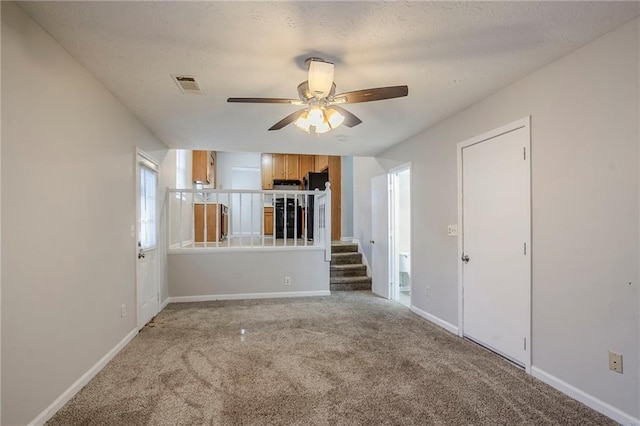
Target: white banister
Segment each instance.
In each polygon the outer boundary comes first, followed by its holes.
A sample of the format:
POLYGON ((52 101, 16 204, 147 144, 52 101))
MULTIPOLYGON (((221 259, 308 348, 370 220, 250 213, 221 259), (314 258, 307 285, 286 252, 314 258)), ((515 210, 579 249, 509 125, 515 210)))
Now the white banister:
POLYGON ((326 185, 326 191, 256 190, 220 190, 204 188, 192 189, 168 189, 167 218, 168 218, 167 241, 169 251, 174 253, 180 251, 255 249, 325 249, 325 260, 330 261, 330 222, 331 194, 330 185, 326 185), (272 233, 265 235, 265 208, 273 208, 273 214, 271 219, 272 233))

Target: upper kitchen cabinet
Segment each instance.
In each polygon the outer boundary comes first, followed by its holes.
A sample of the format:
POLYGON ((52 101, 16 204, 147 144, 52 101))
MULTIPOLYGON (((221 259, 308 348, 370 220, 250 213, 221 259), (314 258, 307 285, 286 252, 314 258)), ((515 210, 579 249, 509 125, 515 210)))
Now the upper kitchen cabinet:
MULTIPOLYGON (((300 169, 300 155, 294 154, 280 154, 262 153, 262 160, 261 170, 262 174, 262 188, 265 190, 273 189, 273 180, 301 180, 300 169)), ((306 157, 314 157, 312 156, 303 156, 306 157)))
POLYGON ((286 179, 293 180, 300 180, 299 158, 300 156, 296 154, 285 154, 286 172, 286 179))
POLYGON ((287 179, 287 164, 286 160, 287 154, 272 154, 273 160, 273 171, 272 173, 273 179, 277 179, 281 180, 283 179, 287 179))
POLYGON ((315 171, 317 172, 321 172, 326 170, 329 166, 329 156, 325 155, 318 155, 316 156, 315 157, 315 171))
POLYGON ((301 180, 310 172, 315 172, 315 155, 299 155, 299 175, 301 180))
POLYGON ((273 154, 267 153, 263 153, 261 159, 262 159, 261 164, 262 186, 263 190, 268 190, 273 189, 273 178, 274 180, 273 171, 273 154))
POLYGON ((193 150, 192 169, 192 182, 198 184, 209 185, 215 188, 216 186, 215 178, 216 154, 214 151, 207 151, 193 150))

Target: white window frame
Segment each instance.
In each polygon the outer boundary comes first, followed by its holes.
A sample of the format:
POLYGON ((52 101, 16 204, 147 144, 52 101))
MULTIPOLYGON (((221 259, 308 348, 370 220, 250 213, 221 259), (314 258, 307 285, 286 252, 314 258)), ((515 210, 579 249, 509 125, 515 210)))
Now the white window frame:
MULTIPOLYGON (((187 189, 187 150, 177 149, 176 152, 176 189, 187 189)), ((178 199, 186 200, 186 194, 177 192, 175 197, 178 199)))

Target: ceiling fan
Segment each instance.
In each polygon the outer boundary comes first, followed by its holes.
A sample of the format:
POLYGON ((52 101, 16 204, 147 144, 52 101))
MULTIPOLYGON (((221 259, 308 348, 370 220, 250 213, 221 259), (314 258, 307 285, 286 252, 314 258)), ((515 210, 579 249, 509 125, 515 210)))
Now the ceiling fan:
POLYGON ((333 80, 334 74, 334 64, 317 57, 312 57, 305 60, 308 70, 308 80, 298 84, 298 91, 299 99, 271 98, 228 98, 226 102, 249 103, 264 103, 302 105, 307 106, 287 116, 268 129, 269 131, 281 129, 291 123, 308 133, 312 132, 318 134, 325 133, 343 124, 348 127, 354 127, 362 122, 359 118, 339 105, 375 101, 408 96, 408 85, 382 87, 335 94, 336 86, 333 80))

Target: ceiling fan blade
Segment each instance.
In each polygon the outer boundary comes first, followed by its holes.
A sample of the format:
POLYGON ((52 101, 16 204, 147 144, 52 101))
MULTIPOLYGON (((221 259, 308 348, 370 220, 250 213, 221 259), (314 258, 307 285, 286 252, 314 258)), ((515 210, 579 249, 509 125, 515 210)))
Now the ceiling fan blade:
POLYGON ((298 118, 305 110, 306 109, 301 109, 287 116, 275 124, 270 128, 268 130, 270 131, 275 130, 279 130, 291 123, 295 122, 298 118))
POLYGON ((375 88, 348 92, 337 95, 334 98, 334 102, 339 103, 357 103, 382 100, 396 98, 406 96, 408 95, 408 86, 404 85, 400 86, 395 86, 375 88))
POLYGON ((336 106, 337 105, 333 105, 329 108, 333 108, 336 110, 341 114, 344 116, 344 120, 342 124, 343 124, 348 127, 354 127, 358 125, 363 122, 359 118, 350 112, 343 108, 336 106))
POLYGON ((228 98, 226 102, 245 103, 258 103, 279 104, 299 104, 301 100, 295 99, 273 98, 228 98))

